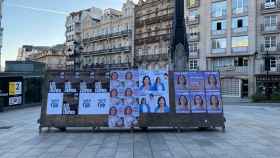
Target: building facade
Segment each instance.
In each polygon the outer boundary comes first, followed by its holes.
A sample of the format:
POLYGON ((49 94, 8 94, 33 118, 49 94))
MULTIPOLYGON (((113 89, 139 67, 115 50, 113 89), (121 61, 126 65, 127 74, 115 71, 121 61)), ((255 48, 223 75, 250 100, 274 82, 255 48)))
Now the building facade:
POLYGON ((70 13, 71 14, 67 17, 65 26, 66 28, 65 36, 66 38, 66 48, 67 60, 66 65, 67 69, 72 70, 74 70, 74 68, 78 68, 80 67, 79 58, 80 53, 82 48, 81 49, 82 35, 82 22, 84 18, 89 16, 93 18, 98 19, 102 16, 102 10, 98 8, 93 7, 88 9, 70 13))
POLYGON ((265 67, 265 57, 267 53, 270 59, 269 64, 270 70, 268 75, 280 75, 279 41, 280 26, 277 19, 280 17, 280 0, 215 0, 186 0, 186 23, 189 43, 190 57, 190 68, 194 70, 212 70, 221 71, 223 95, 231 97, 249 97, 256 93, 257 89, 257 81, 258 76, 266 74, 265 67))
POLYGON ((23 47, 19 49, 19 51, 17 59, 19 61, 32 61, 37 62, 44 63, 46 67, 46 70, 66 70, 66 63, 65 46, 64 44, 60 44, 52 47, 45 47, 27 46, 23 46, 23 47))
POLYGON ((2 55, 1 57, 2 52, 1 49, 2 49, 3 39, 3 31, 2 22, 3 6, 4 0, 0 0, 0 71, 2 71, 1 63, 1 59, 2 55))
POLYGON ((134 2, 127 0, 127 2, 123 4, 122 10, 120 11, 113 9, 105 9, 104 13, 100 19, 93 18, 89 16, 85 17, 82 22, 83 25, 82 30, 82 45, 83 49, 81 53, 80 60, 81 65, 80 66, 81 69, 89 69, 101 67, 112 68, 128 68, 132 66, 133 62, 132 58, 134 49, 133 44, 134 39, 133 35, 134 21, 134 2))
POLYGON ((135 49, 134 58, 135 65, 140 68, 149 69, 163 69, 168 68, 169 59, 170 55, 170 51, 172 30, 173 19, 175 7, 175 1, 173 0, 139 0, 137 5, 135 7, 135 36, 134 45, 135 49))

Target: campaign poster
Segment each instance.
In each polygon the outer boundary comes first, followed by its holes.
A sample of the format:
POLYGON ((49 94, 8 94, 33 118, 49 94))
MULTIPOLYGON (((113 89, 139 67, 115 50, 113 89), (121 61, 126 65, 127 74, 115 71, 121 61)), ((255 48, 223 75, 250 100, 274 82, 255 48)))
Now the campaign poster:
POLYGON ((191 99, 189 93, 176 93, 176 113, 190 113, 191 111, 191 99))
POLYGON ((61 115, 62 113, 63 97, 63 93, 48 93, 47 109, 47 114, 50 115, 61 115))
POLYGON ((79 109, 78 111, 80 115, 101 114, 108 114, 109 111, 110 101, 109 93, 80 93, 79 100, 79 109))
POLYGON ((188 92, 189 90, 188 74, 187 72, 175 72, 174 75, 174 85, 176 94, 178 92, 188 92))
POLYGON ((220 91, 220 77, 219 72, 206 72, 204 73, 205 75, 205 87, 206 91, 220 91))
POLYGON ((138 85, 139 85, 138 81, 139 79, 138 71, 132 70, 126 70, 124 71, 112 71, 110 77, 110 105, 108 123, 109 127, 123 127, 128 128, 132 127, 137 126, 138 122, 139 114, 139 104, 138 100, 139 90, 138 85))
POLYGON ((159 70, 161 71, 156 71, 140 70, 139 73, 139 95, 140 111, 146 112, 159 113, 166 113, 170 111, 169 108, 170 108, 169 103, 169 96, 168 75, 167 71, 159 70))
POLYGON ((207 109, 208 113, 222 113, 223 109, 222 104, 221 94, 220 92, 216 92, 208 91, 206 94, 207 105, 207 109))
POLYGON ((9 82, 9 94, 10 96, 21 95, 22 93, 22 82, 9 82))
POLYGON ((192 98, 191 105, 191 109, 192 113, 205 113, 206 111, 206 105, 205 92, 193 92, 190 94, 191 100, 192 98))
POLYGON ((192 91, 205 91, 204 80, 204 73, 202 72, 188 72, 189 84, 191 92, 192 91))

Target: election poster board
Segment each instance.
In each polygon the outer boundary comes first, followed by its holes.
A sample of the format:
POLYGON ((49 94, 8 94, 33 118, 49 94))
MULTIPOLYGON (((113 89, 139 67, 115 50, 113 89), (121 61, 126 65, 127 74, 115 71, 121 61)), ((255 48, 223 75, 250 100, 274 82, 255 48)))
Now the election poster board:
POLYGON ((150 70, 139 70, 139 93, 140 111, 148 112, 153 113, 167 113, 170 111, 169 98, 169 93, 168 76, 168 72, 163 70, 154 71, 150 70))
POLYGON ((110 104, 108 122, 108 126, 111 127, 123 127, 127 128, 136 126, 138 125, 139 113, 139 105, 138 99, 139 91, 138 84, 139 86, 138 80, 139 76, 138 71, 134 70, 126 70, 124 71, 112 71, 110 74, 110 104))
POLYGON ((176 107, 176 113, 207 113, 205 112, 212 113, 222 113, 223 109, 222 104, 221 90, 220 83, 220 77, 219 72, 174 72, 174 80, 176 107), (182 104, 185 105, 186 106, 182 106, 182 104))

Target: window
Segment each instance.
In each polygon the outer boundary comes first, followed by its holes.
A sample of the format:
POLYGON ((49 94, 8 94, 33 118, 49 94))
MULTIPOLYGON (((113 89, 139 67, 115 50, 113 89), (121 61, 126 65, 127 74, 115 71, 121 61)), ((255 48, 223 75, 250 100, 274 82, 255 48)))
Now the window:
POLYGON ((212 31, 215 31, 226 30, 226 26, 227 28, 226 23, 227 25, 226 21, 227 20, 221 20, 219 21, 212 21, 212 31))
POLYGON ((265 48, 272 48, 276 47, 276 42, 277 44, 276 40, 276 36, 268 36, 266 37, 265 38, 265 48))
POLYGON ((198 42, 191 42, 193 43, 189 43, 189 52, 197 52, 198 50, 198 42))
POLYGON ((238 57, 234 59, 234 66, 248 66, 248 58, 246 57, 238 57))
POLYGON ((190 60, 189 62, 189 66, 190 70, 198 70, 199 69, 198 65, 198 61, 196 60, 190 60))
POLYGON ((271 70, 275 69, 277 64, 276 63, 276 58, 275 57, 271 57, 270 60, 270 66, 271 70))
POLYGON ((246 16, 247 17, 243 17, 233 18, 232 21, 232 28, 235 28, 233 29, 237 28, 241 28, 248 27, 248 17, 246 16))
POLYGON ((248 36, 240 36, 238 37, 232 37, 232 48, 249 47, 248 46, 248 42, 249 44, 248 40, 248 36))
POLYGON ((248 5, 248 0, 234 0, 232 1, 232 5, 233 13, 235 14, 239 14, 244 12, 247 11, 248 5))
POLYGON ((188 0, 187 3, 189 7, 194 7, 196 3, 196 0, 188 0))
POLYGON ((217 17, 226 16, 227 12, 227 2, 225 1, 221 2, 213 3, 212 6, 212 17, 217 17))
POLYGON ((226 38, 221 38, 219 39, 212 39, 212 49, 224 49, 227 47, 226 44, 227 46, 226 42, 226 38))
POLYGON ((276 26, 277 22, 277 16, 276 15, 272 15, 270 16, 265 16, 264 19, 265 27, 267 27, 276 26))

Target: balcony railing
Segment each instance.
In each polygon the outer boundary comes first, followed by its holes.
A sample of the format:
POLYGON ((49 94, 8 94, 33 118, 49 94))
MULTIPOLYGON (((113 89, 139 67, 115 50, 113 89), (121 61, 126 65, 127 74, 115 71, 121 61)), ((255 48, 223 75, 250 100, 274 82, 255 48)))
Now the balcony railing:
POLYGON ((266 51, 271 52, 279 52, 280 50, 280 43, 276 44, 278 45, 272 46, 268 46, 270 47, 265 46, 265 44, 262 44, 261 47, 261 52, 268 52, 266 51))
POLYGON ((194 3, 190 3, 194 1, 187 1, 187 5, 188 9, 198 7, 200 6, 200 0, 195 0, 194 3))
POLYGON ((107 53, 109 54, 123 52, 128 52, 132 49, 131 48, 130 46, 123 46, 125 47, 111 48, 96 50, 87 52, 82 52, 82 54, 100 54, 98 53, 103 54, 107 54, 107 53))
POLYGON ((234 16, 243 15, 248 13, 248 7, 245 7, 241 8, 234 8, 232 11, 232 15, 234 16))
POLYGON ((227 11, 226 10, 222 10, 221 14, 216 12, 213 12, 211 13, 212 19, 223 19, 227 18, 227 11))
POLYGON ((167 53, 163 53, 161 54, 155 54, 139 55, 135 56, 135 58, 136 62, 149 61, 155 61, 168 60, 168 55, 167 53))
POLYGON ((275 24, 277 25, 273 25, 261 24, 261 32, 264 33, 276 33, 280 32, 280 23, 275 24))
POLYGON ((87 64, 82 66, 83 71, 84 70, 88 70, 101 69, 124 69, 122 68, 127 69, 131 67, 131 63, 128 63, 126 62, 124 63, 108 64, 87 64))
POLYGON ((248 27, 242 27, 240 28, 232 28, 232 33, 238 34, 243 33, 248 33, 248 27))
POLYGON ((222 30, 212 30, 212 36, 225 36, 226 35, 226 31, 228 30, 224 29, 222 30))
POLYGON ((232 47, 232 52, 235 53, 248 53, 248 47, 234 47, 233 49, 232 47))
MULTIPOLYGON (((279 74, 280 74, 280 64, 277 64, 276 67, 271 67, 269 73, 276 74, 274 73, 279 74)), ((264 74, 268 71, 265 70, 265 65, 264 64, 260 64, 258 68, 259 72, 259 73, 264 74)))
POLYGON ((280 2, 278 1, 276 2, 271 2, 267 3, 267 2, 261 4, 261 9, 263 13, 265 13, 269 12, 267 13, 271 12, 280 11, 280 2))
POLYGON ((214 67, 214 71, 226 72, 233 73, 248 73, 249 71, 249 67, 247 66, 212 66, 214 67))
POLYGON ((214 55, 215 54, 227 53, 226 52, 226 48, 215 48, 217 49, 212 49, 211 53, 214 55))
POLYGON ((200 15, 199 15, 192 17, 193 16, 188 16, 187 19, 187 25, 190 25, 199 24, 200 20, 200 15))
POLYGON ((109 38, 112 38, 120 36, 128 36, 130 32, 131 33, 132 31, 130 30, 126 30, 122 31, 113 33, 98 35, 90 38, 84 39, 83 42, 87 42, 101 40, 109 38))

